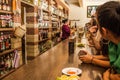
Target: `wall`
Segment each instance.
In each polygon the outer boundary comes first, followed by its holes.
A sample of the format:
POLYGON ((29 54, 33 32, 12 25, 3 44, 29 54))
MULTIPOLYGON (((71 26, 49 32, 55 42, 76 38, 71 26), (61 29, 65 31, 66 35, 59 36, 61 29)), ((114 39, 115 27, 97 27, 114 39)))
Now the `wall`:
POLYGON ((76 5, 72 4, 70 4, 70 9, 69 14, 70 12, 69 19, 78 19, 81 21, 77 22, 77 24, 79 27, 84 27, 85 23, 89 22, 90 18, 87 18, 87 6, 94 5, 99 5, 105 3, 106 1, 110 1, 108 0, 83 0, 83 7, 80 7, 76 5))

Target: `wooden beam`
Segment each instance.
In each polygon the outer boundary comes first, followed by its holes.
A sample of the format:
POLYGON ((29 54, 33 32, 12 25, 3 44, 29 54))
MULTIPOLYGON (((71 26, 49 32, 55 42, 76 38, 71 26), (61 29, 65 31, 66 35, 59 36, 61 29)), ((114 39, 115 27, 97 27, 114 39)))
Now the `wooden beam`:
POLYGON ((80 7, 84 6, 83 5, 83 0, 78 0, 80 7))

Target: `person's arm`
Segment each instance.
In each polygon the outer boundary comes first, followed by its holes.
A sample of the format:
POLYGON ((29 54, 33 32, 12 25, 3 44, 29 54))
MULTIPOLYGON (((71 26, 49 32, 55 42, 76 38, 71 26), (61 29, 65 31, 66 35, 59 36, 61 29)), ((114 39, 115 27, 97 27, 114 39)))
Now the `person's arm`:
POLYGON ((109 60, 100 60, 105 58, 101 56, 94 56, 89 54, 88 52, 84 51, 82 51, 86 53, 86 55, 80 56, 79 57, 80 60, 86 63, 90 63, 104 67, 110 67, 110 63, 109 60))
POLYGON ((110 74, 110 80, 120 80, 120 74, 110 74))
POLYGON ((110 69, 106 70, 103 74, 103 80, 120 80, 120 74, 112 74, 110 73, 110 69))
MULTIPOLYGON (((110 80, 110 69, 106 70, 103 74, 103 80, 110 80)), ((115 79, 114 78, 114 80, 115 80, 115 79)))
POLYGON ((84 56, 80 56, 79 59, 84 62, 86 63, 90 63, 101 66, 102 67, 108 67, 106 68, 110 67, 110 62, 108 61, 98 59, 90 57, 88 56, 90 55, 86 55, 84 56))
POLYGON ((100 55, 94 55, 93 57, 97 59, 104 60, 108 60, 110 59, 106 56, 100 55))
POLYGON ((110 61, 101 60, 99 59, 93 58, 91 62, 93 64, 98 65, 104 67, 108 67, 106 68, 110 67, 110 61))

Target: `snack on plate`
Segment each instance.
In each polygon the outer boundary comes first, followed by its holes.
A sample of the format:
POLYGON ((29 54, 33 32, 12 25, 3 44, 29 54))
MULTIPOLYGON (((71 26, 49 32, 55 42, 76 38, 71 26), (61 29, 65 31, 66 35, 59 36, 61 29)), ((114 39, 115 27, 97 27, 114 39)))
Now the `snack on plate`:
POLYGON ((79 80, 80 77, 76 75, 69 76, 63 75, 61 77, 57 77, 57 79, 55 80, 79 80))
POLYGON ((79 43, 77 43, 77 46, 80 47, 85 47, 85 44, 79 43))

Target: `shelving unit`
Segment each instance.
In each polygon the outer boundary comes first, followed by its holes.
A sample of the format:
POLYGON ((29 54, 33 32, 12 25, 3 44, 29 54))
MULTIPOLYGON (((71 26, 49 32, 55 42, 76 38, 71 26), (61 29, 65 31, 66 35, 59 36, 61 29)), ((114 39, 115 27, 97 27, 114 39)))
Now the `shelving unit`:
MULTIPOLYGON (((53 47, 52 45, 60 42, 57 42, 57 38, 60 38, 57 36, 60 31, 61 20, 62 20, 64 16, 65 19, 64 13, 62 8, 62 10, 58 8, 58 4, 59 5, 63 6, 62 5, 57 3, 58 2, 55 2, 59 0, 46 0, 47 3, 44 3, 48 5, 43 7, 45 8, 41 8, 42 13, 43 17, 42 19, 43 20, 39 19, 42 24, 39 25, 39 27, 34 24, 37 24, 40 21, 35 21, 36 20, 38 19, 38 15, 37 18, 34 16, 33 17, 34 13, 36 14, 38 12, 39 8, 39 6, 35 5, 33 1, 35 0, 8 0, 9 2, 12 1, 17 1, 16 3, 20 5, 14 6, 14 7, 18 7, 17 9, 19 8, 21 12, 20 14, 18 9, 17 11, 16 9, 16 13, 18 11, 17 15, 13 14, 15 13, 15 9, 13 13, 12 9, 13 10, 13 2, 10 3, 11 9, 11 11, 0 10, 0 15, 11 15, 12 17, 13 22, 17 24, 16 25, 20 23, 21 24, 25 22, 22 22, 24 16, 24 18, 25 18, 24 14, 22 17, 22 12, 26 11, 25 12, 26 14, 30 14, 28 15, 26 15, 26 22, 27 23, 33 24, 34 26, 29 27, 27 24, 26 24, 26 28, 27 30, 31 30, 31 27, 35 30, 33 31, 38 31, 39 29, 39 33, 34 33, 34 32, 32 33, 26 32, 26 36, 30 38, 29 39, 31 39, 31 37, 35 36, 35 37, 33 38, 38 40, 31 40, 31 42, 27 42, 28 40, 25 39, 26 41, 26 45, 31 47, 29 47, 29 48, 36 46, 40 46, 35 50, 36 49, 31 50, 27 48, 26 50, 30 50, 31 51, 26 51, 30 54, 34 54, 35 51, 35 54, 39 53, 38 48, 41 48, 40 53, 40 54, 44 52, 53 47), (57 14, 57 11, 59 11, 63 12, 63 16, 62 13, 60 16, 59 12, 57 14), (28 20, 30 18, 34 19, 34 20, 33 22, 28 20), (55 8, 53 12, 52 12, 51 8, 55 8), (24 11, 22 11, 22 10, 24 6, 24 11), (37 43, 36 45, 32 45, 35 43, 37 43), (55 25, 51 24, 54 23, 55 23, 55 25), (43 37, 44 35, 47 37, 43 37), (20 18, 21 20, 17 19, 20 18), (37 37, 36 36, 36 35, 39 35, 37 37), (20 15, 21 17, 21 18, 19 17, 20 15), (33 15, 31 15, 32 13, 33 15), (38 37, 39 36, 39 40, 38 37), (16 17, 18 18, 15 18, 16 17), (42 36, 41 35, 42 33, 42 36), (42 38, 44 39, 41 39, 42 38)), ((8 56, 16 50, 21 51, 23 50, 23 46, 21 46, 17 48, 12 48, 8 50, 6 50, 2 52, 0 52, 0 59, 5 56, 8 56)), ((14 35, 13 35, 15 28, 13 28, 13 26, 9 28, 6 28, 8 27, 2 28, 4 27, 0 28, 0 32, 4 32, 9 34, 9 31, 12 39, 14 35)), ((0 79, 4 77, 12 72, 16 70, 17 69, 13 69, 7 72, 7 73, 0 76, 0 79)), ((24 58, 29 55, 27 55, 22 53, 21 55, 23 55, 21 56, 23 64, 25 60, 22 58, 24 58)), ((42 17, 40 14, 39 16, 40 18, 42 17)), ((19 42, 22 42, 22 39, 20 39, 21 41, 19 42)), ((45 1, 43 0, 38 0, 41 1, 45 1)), ((2 69, 1 67, 0 70, 2 69)), ((41 4, 40 6, 42 6, 41 4)), ((16 41, 15 43, 17 43, 16 41)), ((35 55, 31 55, 33 56, 35 55)))
POLYGON ((0 77, 0 79, 2 79, 11 73, 15 71, 15 69, 12 70, 5 74, 0 77))
POLYGON ((9 6, 11 10, 10 10, 6 8, 6 11, 5 9, 1 9, 0 12, 0 64, 1 62, 0 67, 0 80, 14 71, 22 65, 23 65, 22 54, 22 46, 19 45, 19 47, 14 47, 14 48, 12 47, 16 45, 11 42, 15 42, 13 41, 12 40, 14 36, 14 32, 15 28, 13 27, 14 25, 14 20, 15 16, 12 10, 13 10, 13 0, 8 0, 8 2, 7 4, 7 0, 6 0, 4 4, 6 4, 7 7, 7 5, 9 6), (12 66, 13 64, 17 65, 16 64, 15 62, 11 63, 10 63, 14 58, 14 60, 19 59, 18 58, 17 56, 16 59, 15 59, 15 55, 19 55, 20 59, 18 61, 18 67, 12 66), (21 60, 21 64, 20 62, 21 60), (8 65, 10 66, 7 66, 8 65))
POLYGON ((0 56, 5 55, 11 52, 12 52, 17 49, 21 49, 21 47, 17 48, 4 51, 0 53, 0 56))
POLYGON ((15 29, 13 28, 0 28, 0 31, 13 31, 15 29))
MULTIPOLYGON (((65 19, 65 15, 69 13, 65 13, 68 12, 65 8, 61 9, 58 7, 59 5, 63 6, 56 1, 58 0, 41 0, 44 1, 46 1, 42 3, 42 2, 41 3, 42 8, 41 9, 43 16, 43 20, 40 22, 44 22, 43 23, 47 21, 49 21, 48 26, 47 28, 43 26, 42 28, 40 25, 39 30, 41 33, 42 29, 44 33, 44 30, 49 30, 48 33, 48 39, 44 39, 41 41, 40 39, 39 45, 44 44, 42 45, 47 44, 48 40, 49 40, 53 43, 50 45, 54 45, 55 43, 55 45, 59 43, 61 41, 58 41, 58 38, 60 38, 60 34, 61 30, 60 31, 61 27, 61 22, 64 18, 65 19), (44 19, 47 18, 49 19, 44 19), (43 6, 42 5, 45 5, 43 6)), ((40 50, 40 55, 42 53, 40 50)), ((68 17, 69 16, 66 17, 67 19, 68 17)))
POLYGON ((0 13, 7 14, 13 14, 13 12, 9 11, 0 10, 0 13))

